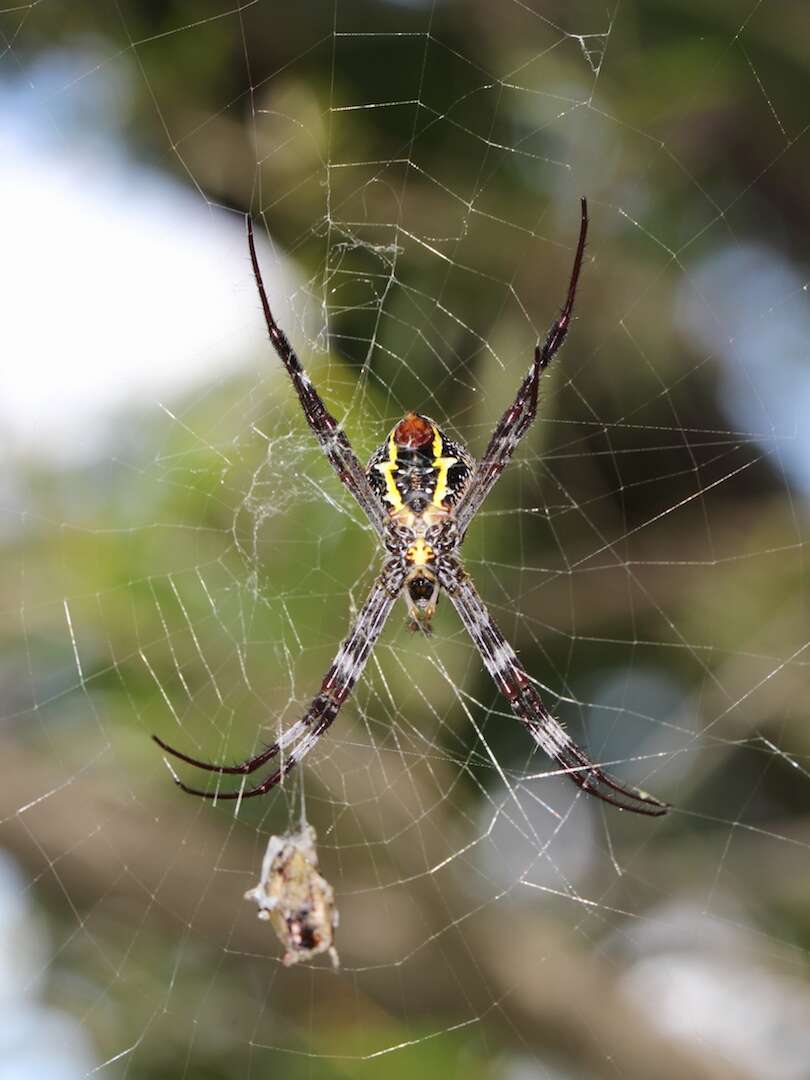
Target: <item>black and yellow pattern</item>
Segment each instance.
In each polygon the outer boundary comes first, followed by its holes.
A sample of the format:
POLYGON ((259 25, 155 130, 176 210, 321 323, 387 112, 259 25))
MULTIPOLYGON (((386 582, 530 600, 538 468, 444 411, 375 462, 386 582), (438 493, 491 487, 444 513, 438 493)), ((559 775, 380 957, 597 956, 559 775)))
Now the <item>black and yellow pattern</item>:
POLYGON ((366 471, 369 482, 375 493, 392 514, 406 509, 419 516, 431 507, 448 510, 456 503, 466 487, 474 465, 473 459, 463 446, 449 439, 431 419, 414 415, 415 419, 429 425, 431 438, 422 445, 404 445, 396 438, 402 427, 402 423, 393 429, 384 444, 372 455, 366 471))

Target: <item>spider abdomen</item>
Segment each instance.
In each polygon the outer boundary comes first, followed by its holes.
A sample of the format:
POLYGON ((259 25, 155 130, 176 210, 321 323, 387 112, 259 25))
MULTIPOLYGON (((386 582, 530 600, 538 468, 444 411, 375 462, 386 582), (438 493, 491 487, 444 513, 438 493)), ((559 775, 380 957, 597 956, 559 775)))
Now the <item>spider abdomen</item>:
POLYGON ((370 485, 388 513, 393 515, 405 510, 418 516, 432 509, 448 510, 457 502, 466 487, 473 468, 473 459, 462 445, 451 440, 429 418, 409 412, 390 433, 387 440, 371 457, 366 472, 370 485))

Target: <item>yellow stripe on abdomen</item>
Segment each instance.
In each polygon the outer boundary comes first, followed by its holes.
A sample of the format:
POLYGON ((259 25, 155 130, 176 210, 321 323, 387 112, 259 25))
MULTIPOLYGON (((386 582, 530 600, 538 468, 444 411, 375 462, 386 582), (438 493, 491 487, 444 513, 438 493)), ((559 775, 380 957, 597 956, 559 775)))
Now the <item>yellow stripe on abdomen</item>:
POLYGON ((433 447, 434 457, 433 466, 436 471, 436 481, 432 499, 432 504, 438 507, 442 506, 447 494, 449 469, 457 463, 458 459, 451 457, 442 457, 443 441, 438 429, 433 427, 434 434, 433 447))
POLYGON ((389 441, 389 458, 387 462, 379 463, 376 467, 385 479, 386 489, 385 499, 392 505, 395 510, 402 510, 404 503, 395 483, 393 475, 398 467, 398 448, 392 431, 389 441))

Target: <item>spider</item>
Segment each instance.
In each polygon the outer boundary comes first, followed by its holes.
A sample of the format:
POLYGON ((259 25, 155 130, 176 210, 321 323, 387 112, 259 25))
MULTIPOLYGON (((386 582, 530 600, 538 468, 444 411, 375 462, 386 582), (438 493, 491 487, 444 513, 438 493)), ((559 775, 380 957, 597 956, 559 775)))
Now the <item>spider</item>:
POLYGON ((542 345, 536 346, 533 361, 514 398, 495 428, 481 460, 476 462, 463 446, 449 438, 430 417, 409 411, 398 423, 364 469, 334 417, 329 413, 287 338, 272 316, 256 252, 251 219, 246 219, 250 258, 270 340, 293 384, 309 426, 340 479, 359 503, 380 541, 385 554, 380 574, 305 714, 273 743, 237 765, 219 765, 195 759, 152 736, 165 752, 192 766, 222 775, 248 776, 277 758, 276 768, 257 783, 226 792, 196 789, 173 777, 182 791, 208 799, 241 799, 263 795, 284 779, 328 730, 361 674, 397 598, 404 596, 411 628, 429 634, 439 594, 445 592, 477 648, 494 683, 532 739, 583 790, 623 810, 653 816, 665 814, 670 806, 645 792, 628 787, 595 764, 548 711, 513 650, 489 614, 458 554, 467 530, 537 413, 539 378, 566 339, 584 254, 588 224, 587 201, 582 197, 580 231, 565 303, 542 345))

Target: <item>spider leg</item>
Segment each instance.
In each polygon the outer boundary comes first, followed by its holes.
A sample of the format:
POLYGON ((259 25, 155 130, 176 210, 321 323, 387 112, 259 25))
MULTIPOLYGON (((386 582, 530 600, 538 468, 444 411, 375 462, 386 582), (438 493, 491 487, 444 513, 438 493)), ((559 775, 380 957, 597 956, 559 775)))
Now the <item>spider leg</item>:
POLYGON ((514 651, 492 619, 475 588, 458 563, 453 563, 444 574, 443 584, 467 631, 477 647, 487 669, 498 689, 508 701, 513 711, 541 749, 564 768, 567 776, 585 791, 621 809, 644 815, 659 816, 666 813, 670 806, 645 792, 625 785, 592 762, 587 755, 568 735, 562 726, 547 710, 525 671, 518 662, 514 651))
POLYGON ((248 242, 252 267, 271 343, 290 377, 307 421, 339 478, 352 494, 380 536, 384 533, 387 518, 369 483, 362 465, 356 456, 346 435, 326 407, 303 368, 297 355, 285 334, 276 323, 271 311, 256 252, 251 218, 246 216, 248 242))
POLYGON ((520 440, 536 417, 540 376, 565 340, 569 327, 584 253, 588 225, 587 202, 582 197, 580 232, 566 300, 559 316, 552 325, 542 346, 536 346, 533 362, 519 388, 513 402, 504 413, 494 430, 484 455, 478 464, 468 487, 458 504, 455 515, 460 535, 464 535, 472 519, 484 501, 511 458, 520 440))
POLYGON ((371 651, 381 632, 399 591, 398 584, 386 579, 385 570, 376 583, 323 680, 321 690, 313 700, 303 717, 282 734, 279 740, 253 757, 233 766, 221 766, 199 760, 174 749, 157 737, 152 737, 164 751, 195 767, 220 774, 251 774, 272 759, 281 755, 282 761, 275 770, 254 787, 224 792, 192 788, 175 777, 176 782, 183 791, 204 798, 222 800, 243 799, 264 794, 281 781, 310 750, 333 722, 364 668, 371 651))

